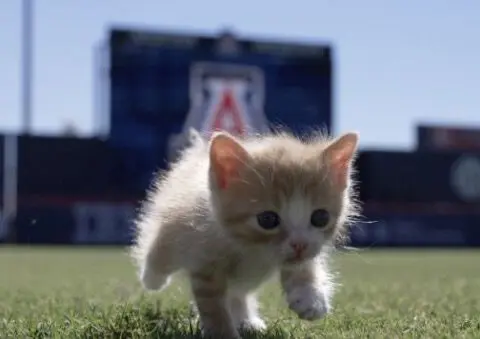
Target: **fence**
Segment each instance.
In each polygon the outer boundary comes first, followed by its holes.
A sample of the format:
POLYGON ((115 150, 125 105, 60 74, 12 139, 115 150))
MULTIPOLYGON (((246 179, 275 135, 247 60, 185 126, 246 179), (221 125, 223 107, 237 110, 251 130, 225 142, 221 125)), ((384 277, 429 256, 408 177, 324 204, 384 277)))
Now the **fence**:
MULTIPOLYGON (((79 202, 66 205, 20 206, 18 216, 10 230, 0 228, 0 238, 22 244, 94 244, 126 245, 131 242, 133 234, 133 222, 136 204, 128 202, 104 202, 79 202)), ((461 247, 480 246, 480 213, 452 213, 441 215, 437 213, 425 211, 414 213, 391 211, 391 207, 376 204, 375 209, 365 205, 365 212, 361 222, 352 226, 351 231, 351 246, 358 247, 409 246, 457 246, 461 247)))
MULTIPOLYGON (((20 137, 18 144, 18 195, 17 216, 15 220, 0 219, 0 240, 18 243, 52 244, 128 244, 132 238, 132 221, 135 216, 135 206, 141 198, 140 189, 132 189, 129 169, 119 166, 121 155, 108 148, 108 144, 98 140, 85 140, 70 138, 52 138, 20 137)), ((360 154, 357 163, 360 195, 360 199, 364 204, 364 221, 352 227, 351 245, 360 247, 369 246, 480 246, 480 155, 474 153, 448 152, 403 152, 365 151, 360 154)))

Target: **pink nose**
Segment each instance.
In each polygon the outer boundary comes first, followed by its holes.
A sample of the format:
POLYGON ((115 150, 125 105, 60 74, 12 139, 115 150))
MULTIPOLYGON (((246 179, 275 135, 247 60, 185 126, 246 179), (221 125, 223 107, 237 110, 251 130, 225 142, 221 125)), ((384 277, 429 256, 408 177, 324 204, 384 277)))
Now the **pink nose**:
POLYGON ((290 245, 295 252, 296 254, 300 254, 306 250, 307 246, 307 244, 303 242, 293 241, 289 243, 291 244, 290 245))

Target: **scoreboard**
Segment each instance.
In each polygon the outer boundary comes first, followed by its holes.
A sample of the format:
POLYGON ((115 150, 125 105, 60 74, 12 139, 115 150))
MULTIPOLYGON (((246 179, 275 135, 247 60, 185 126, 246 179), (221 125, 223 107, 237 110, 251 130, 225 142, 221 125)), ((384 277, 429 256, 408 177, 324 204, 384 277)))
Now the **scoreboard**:
POLYGON ((323 44, 306 44, 276 41, 240 39, 227 31, 216 36, 204 36, 192 34, 119 29, 111 29, 109 40, 109 94, 110 130, 109 143, 117 152, 122 168, 119 180, 130 185, 131 189, 138 191, 146 188, 155 170, 162 167, 185 145, 190 128, 194 128, 207 135, 216 129, 224 129, 236 134, 261 132, 276 126, 285 126, 298 134, 318 126, 330 131, 332 116, 332 59, 330 46, 323 44))

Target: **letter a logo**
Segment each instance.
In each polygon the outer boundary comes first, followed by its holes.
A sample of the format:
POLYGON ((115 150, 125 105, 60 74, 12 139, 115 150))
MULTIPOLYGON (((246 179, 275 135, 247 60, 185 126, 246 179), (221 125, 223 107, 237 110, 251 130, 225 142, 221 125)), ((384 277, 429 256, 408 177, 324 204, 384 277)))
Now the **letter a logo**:
POLYGON ((169 146, 171 157, 188 142, 188 137, 192 128, 196 130, 207 139, 215 130, 223 130, 238 136, 254 133, 261 133, 269 130, 268 122, 263 111, 265 86, 263 72, 260 68, 253 66, 200 62, 192 65, 190 83, 190 94, 191 106, 184 124, 182 132, 178 135, 171 135, 169 146))
POLYGON ((244 81, 235 81, 219 79, 211 79, 208 84, 212 99, 206 109, 206 118, 202 125, 202 131, 206 136, 210 135, 213 131, 223 130, 236 135, 242 135, 246 133, 249 121, 247 113, 245 112, 246 108, 242 103, 240 99, 247 89, 244 81))
POLYGON ((233 134, 243 134, 245 129, 240 114, 231 90, 227 88, 224 92, 217 111, 215 112, 213 120, 213 130, 226 130, 233 134))

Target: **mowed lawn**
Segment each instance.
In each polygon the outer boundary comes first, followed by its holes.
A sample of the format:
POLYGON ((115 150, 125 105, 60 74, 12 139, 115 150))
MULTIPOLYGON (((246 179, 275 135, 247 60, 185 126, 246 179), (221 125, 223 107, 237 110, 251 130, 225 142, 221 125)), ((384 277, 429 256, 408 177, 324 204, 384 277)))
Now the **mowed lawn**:
MULTIPOLYGON (((189 294, 187 286, 181 276, 165 291, 158 294, 144 293, 136 279, 134 269, 123 249, 105 248, 50 248, 0 247, 0 338, 185 338, 197 336, 197 331, 191 317, 188 304, 189 294)), ((389 251, 385 250, 358 250, 335 254, 334 267, 339 274, 340 287, 334 301, 334 312, 325 319, 311 323, 300 320, 286 308, 275 279, 262 290, 263 313, 268 321, 269 331, 260 338, 480 338, 480 251, 446 250, 389 251)))

